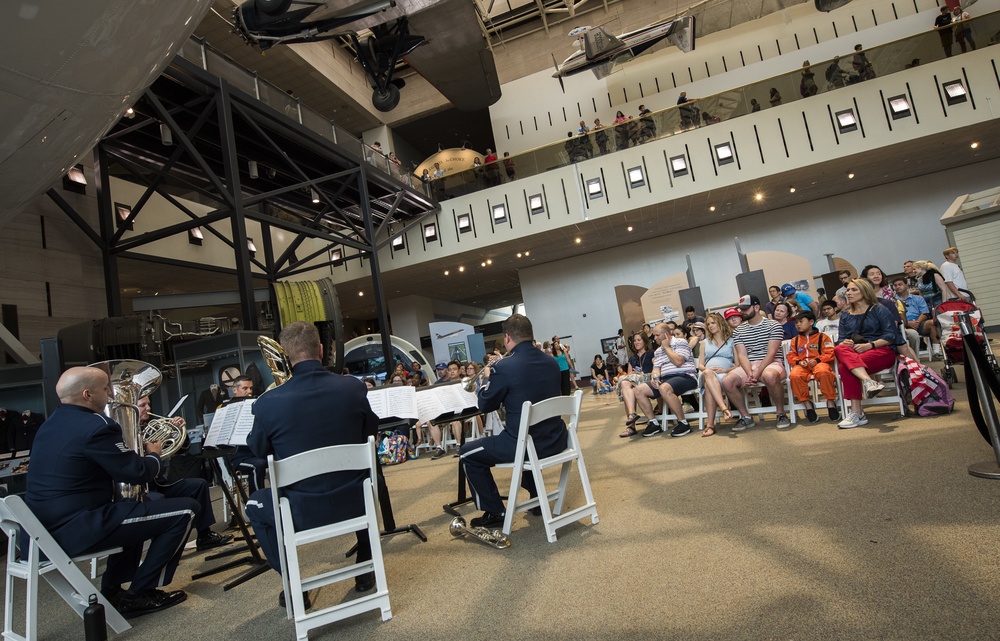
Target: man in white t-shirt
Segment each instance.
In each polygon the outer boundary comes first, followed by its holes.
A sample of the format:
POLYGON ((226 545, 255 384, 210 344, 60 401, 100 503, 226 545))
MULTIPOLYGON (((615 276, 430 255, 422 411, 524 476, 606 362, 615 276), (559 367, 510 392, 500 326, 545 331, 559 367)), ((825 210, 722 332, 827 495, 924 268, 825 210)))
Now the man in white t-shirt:
POLYGON ((949 247, 942 252, 946 260, 940 267, 940 271, 947 286, 953 294, 962 300, 968 300, 968 295, 959 290, 968 290, 968 288, 964 274, 957 262, 958 258, 958 249, 955 247, 949 247))

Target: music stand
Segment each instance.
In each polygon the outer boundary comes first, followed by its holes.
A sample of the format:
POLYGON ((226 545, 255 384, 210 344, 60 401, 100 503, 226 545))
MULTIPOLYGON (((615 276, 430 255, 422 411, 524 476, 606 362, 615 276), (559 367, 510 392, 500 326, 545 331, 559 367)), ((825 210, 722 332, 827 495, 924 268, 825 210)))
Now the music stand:
MULTIPOLYGON (((230 489, 224 481, 219 467, 221 459, 231 478, 237 478, 227 457, 237 451, 235 446, 221 446, 202 451, 198 456, 209 460, 214 475, 222 491, 245 542, 245 546, 209 555, 204 560, 209 561, 236 555, 248 551, 249 555, 233 560, 211 569, 192 575, 192 581, 204 578, 244 564, 249 564, 254 566, 222 587, 225 592, 269 570, 270 566, 260 552, 259 547, 250 532, 241 510, 230 489)), ((246 503, 247 498, 240 483, 235 483, 236 489, 242 502, 246 503)))

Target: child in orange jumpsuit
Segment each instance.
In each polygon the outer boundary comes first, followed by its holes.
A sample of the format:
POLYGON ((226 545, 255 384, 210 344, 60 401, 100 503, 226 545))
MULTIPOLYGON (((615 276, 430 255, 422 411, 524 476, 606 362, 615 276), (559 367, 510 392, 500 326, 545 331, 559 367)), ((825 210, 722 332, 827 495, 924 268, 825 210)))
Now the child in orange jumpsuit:
POLYGON ((837 395, 836 375, 831 365, 834 359, 834 344, 829 336, 815 329, 815 316, 811 310, 807 309, 795 316, 797 336, 791 340, 786 358, 791 367, 789 376, 795 401, 806 406, 806 417, 809 423, 816 423, 819 419, 811 400, 808 381, 812 377, 818 382, 821 392, 826 399, 829 419, 835 421, 840 421, 840 413, 837 407, 837 395))

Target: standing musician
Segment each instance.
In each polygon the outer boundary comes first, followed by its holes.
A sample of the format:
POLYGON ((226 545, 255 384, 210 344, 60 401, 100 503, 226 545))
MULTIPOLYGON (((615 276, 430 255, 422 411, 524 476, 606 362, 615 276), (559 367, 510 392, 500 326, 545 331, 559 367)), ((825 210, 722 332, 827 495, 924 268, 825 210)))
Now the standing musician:
MULTIPOLYGON (((198 550, 202 551, 226 545, 233 539, 233 535, 225 535, 214 532, 210 526, 217 522, 212 508, 210 491, 207 482, 201 478, 169 478, 167 473, 175 457, 169 461, 161 463, 161 469, 154 482, 150 486, 150 498, 156 500, 162 497, 169 498, 185 497, 195 499, 200 504, 200 512, 193 525, 197 532, 196 546, 198 550)), ((150 400, 148 396, 139 399, 138 403, 140 428, 144 428, 150 419, 150 400)), ((185 422, 181 416, 168 419, 179 427, 185 427, 185 422)))
MULTIPOLYGON (((322 366, 323 349, 317 328, 308 322, 292 322, 281 331, 280 340, 292 366, 292 376, 287 382, 263 394, 253 406, 254 425, 247 439, 248 446, 259 458, 271 455, 280 460, 304 452, 335 445, 364 443, 377 432, 378 420, 368 402, 366 386, 356 378, 329 373, 322 366)), ((283 491, 289 500, 297 529, 307 529, 358 516, 364 513, 363 482, 368 476, 368 472, 340 471, 306 479, 283 491)), ((246 512, 272 569, 281 572, 271 489, 261 489, 252 495, 246 506, 246 512)), ((370 560, 372 553, 367 533, 360 530, 357 534, 357 562, 370 560)), ((370 590, 375 584, 374 572, 355 577, 355 589, 359 592, 370 590)), ((279 605, 284 606, 284 592, 279 597, 279 605)))
POLYGON ((72 367, 62 374, 55 388, 61 403, 37 432, 27 479, 26 503, 70 557, 120 546, 124 550, 109 557, 101 591, 127 619, 165 609, 186 600, 185 592, 156 589, 170 583, 201 505, 192 498, 172 498, 143 502, 125 500, 113 503, 114 482, 152 483, 161 470, 161 442, 146 442, 144 457, 125 446, 121 426, 102 413, 111 394, 108 375, 96 367, 72 367), (151 541, 145 559, 140 564, 143 542, 151 541), (127 591, 122 589, 121 583, 131 581, 127 591))
MULTIPOLYGON (((501 528, 505 517, 505 508, 490 469, 497 464, 513 462, 515 458, 522 404, 527 400, 534 403, 561 395, 561 375, 556 359, 533 347, 533 331, 530 319, 515 313, 503 323, 503 339, 507 357, 494 363, 488 370, 485 381, 477 393, 479 409, 484 412, 494 411, 503 406, 506 412, 507 428, 499 434, 467 443, 460 449, 460 457, 477 507, 485 513, 469 522, 472 527, 501 528)), ((554 417, 531 427, 531 435, 540 457, 554 455, 567 447, 568 432, 561 417, 554 417)), ((537 492, 532 475, 524 474, 521 484, 534 498, 537 492)))

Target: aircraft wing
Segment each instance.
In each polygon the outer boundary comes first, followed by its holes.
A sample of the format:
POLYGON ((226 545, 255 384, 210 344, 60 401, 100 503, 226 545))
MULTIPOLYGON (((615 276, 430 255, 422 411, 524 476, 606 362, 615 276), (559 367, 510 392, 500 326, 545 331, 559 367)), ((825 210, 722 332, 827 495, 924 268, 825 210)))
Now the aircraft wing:
POLYGON ((498 101, 502 93, 492 52, 488 47, 481 29, 475 7, 470 0, 444 0, 408 16, 411 33, 425 36, 428 41, 406 56, 405 61, 432 84, 460 111, 473 111, 487 107, 498 101))

